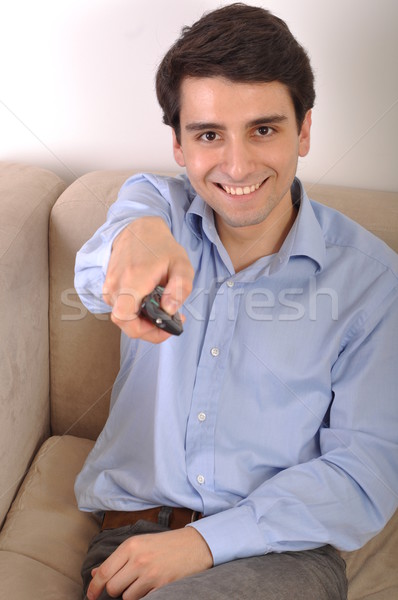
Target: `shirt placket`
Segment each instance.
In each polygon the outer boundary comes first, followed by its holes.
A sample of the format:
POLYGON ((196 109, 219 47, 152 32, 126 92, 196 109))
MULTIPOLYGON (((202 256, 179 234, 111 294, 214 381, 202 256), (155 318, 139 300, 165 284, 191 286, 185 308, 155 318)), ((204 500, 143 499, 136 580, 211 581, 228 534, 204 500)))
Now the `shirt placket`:
POLYGON ((236 320, 231 307, 234 302, 234 282, 229 279, 221 284, 215 296, 212 309, 212 316, 209 320, 197 370, 196 382, 194 387, 190 414, 187 425, 186 448, 187 471, 190 482, 202 498, 204 510, 206 509, 206 492, 211 494, 215 488, 215 468, 214 463, 216 439, 215 438, 219 398, 222 391, 222 381, 228 372, 228 358, 230 345, 234 334, 236 320))

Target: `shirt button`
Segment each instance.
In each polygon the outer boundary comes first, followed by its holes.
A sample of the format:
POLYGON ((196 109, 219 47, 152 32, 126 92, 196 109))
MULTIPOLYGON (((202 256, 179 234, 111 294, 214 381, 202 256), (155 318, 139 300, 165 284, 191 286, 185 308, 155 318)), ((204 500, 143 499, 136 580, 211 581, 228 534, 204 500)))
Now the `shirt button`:
POLYGON ((235 284, 234 281, 228 280, 226 283, 226 285, 230 288, 234 287, 235 284))
POLYGON ((214 346, 211 350, 211 355, 214 357, 218 357, 220 352, 219 348, 215 347, 214 346))
POLYGON ((197 482, 201 485, 203 485, 205 482, 205 477, 202 475, 198 475, 197 478, 197 482))
POLYGON ((198 415, 198 419, 201 423, 202 422, 206 420, 206 414, 204 412, 200 412, 198 415))

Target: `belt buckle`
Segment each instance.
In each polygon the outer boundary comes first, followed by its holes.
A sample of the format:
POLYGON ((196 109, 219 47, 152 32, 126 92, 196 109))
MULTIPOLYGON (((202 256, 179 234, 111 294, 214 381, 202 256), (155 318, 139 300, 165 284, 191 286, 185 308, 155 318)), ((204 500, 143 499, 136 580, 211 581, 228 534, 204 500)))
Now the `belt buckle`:
POLYGON ((200 514, 199 512, 194 510, 191 515, 191 520, 190 522, 192 523, 198 520, 200 516, 200 514))

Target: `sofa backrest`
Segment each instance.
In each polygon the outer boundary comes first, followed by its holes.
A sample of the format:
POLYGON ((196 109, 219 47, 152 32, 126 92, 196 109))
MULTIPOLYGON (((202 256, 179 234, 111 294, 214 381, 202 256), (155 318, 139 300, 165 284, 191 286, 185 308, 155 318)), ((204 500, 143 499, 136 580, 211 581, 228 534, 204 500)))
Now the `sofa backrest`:
MULTIPOLYGON (((119 330, 110 320, 108 315, 90 315, 82 305, 73 287, 75 253, 104 221, 109 207, 117 197, 117 192, 132 171, 100 171, 85 175, 73 183, 59 198, 52 211, 50 226, 50 359, 51 381, 51 424, 54 435, 68 433, 95 440, 107 418, 111 388, 119 367, 119 330)), ((310 197, 340 210, 380 237, 398 252, 398 193, 381 192, 322 185, 307 184, 306 188, 310 197)))
POLYGON ((335 209, 345 214, 386 242, 392 248, 398 253, 398 192, 388 192, 318 184, 306 184, 305 187, 309 197, 335 209))
POLYGON ((74 266, 76 253, 105 220, 108 208, 116 199, 118 190, 131 173, 124 171, 101 171, 87 174, 77 180, 60 196, 51 213, 49 238, 50 248, 50 372, 51 426, 53 434, 70 434, 95 440, 107 417, 112 384, 117 373, 119 362, 119 331, 110 320, 108 315, 92 315, 82 305, 74 289, 74 266))

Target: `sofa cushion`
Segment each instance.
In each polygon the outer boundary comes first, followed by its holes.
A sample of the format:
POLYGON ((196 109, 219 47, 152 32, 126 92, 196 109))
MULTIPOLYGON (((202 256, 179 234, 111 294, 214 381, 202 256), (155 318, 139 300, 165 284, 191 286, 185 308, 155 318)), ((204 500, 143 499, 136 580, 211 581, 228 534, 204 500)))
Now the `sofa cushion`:
POLYGON ((341 553, 347 565, 347 574, 349 582, 349 589, 348 600, 392 600, 398 597, 398 510, 383 530, 359 550, 352 552, 345 552, 341 553))
POLYGON ((73 490, 74 480, 93 444, 90 440, 69 436, 60 437, 54 436, 45 442, 37 455, 27 476, 12 506, 0 535, 0 565, 7 565, 7 576, 0 572, 1 589, 4 598, 20 599, 67 598, 71 600, 81 598, 81 585, 80 570, 89 542, 99 529, 99 524, 93 515, 78 511, 73 490), (25 588, 20 580, 20 573, 24 573, 25 588), (16 595, 15 588, 21 590, 20 596, 16 595), (50 589, 57 590, 51 597, 50 589))
MULTIPOLYGON (((0 536, 0 573, 1 589, 7 598, 15 600, 42 600, 55 598, 73 600, 81 598, 80 568, 85 556, 89 542, 99 529, 99 523, 93 515, 78 511, 73 491, 74 480, 93 444, 91 440, 69 436, 54 436, 45 443, 38 454, 12 507, 0 536), (19 577, 23 571, 24 579, 19 577)), ((349 586, 348 600, 391 600, 398 595, 398 571, 396 567, 398 555, 398 512, 384 530, 358 551, 342 554, 347 563, 349 586)))
POLYGON ((11 552, 4 551, 0 551, 0 597, 5 600, 52 600, 81 600, 82 594, 82 590, 81 585, 51 568, 31 558, 11 552))

